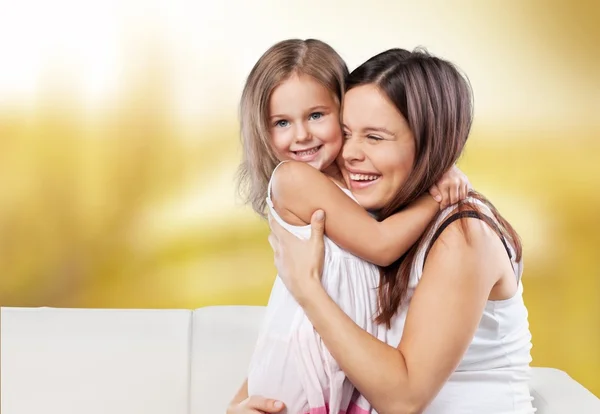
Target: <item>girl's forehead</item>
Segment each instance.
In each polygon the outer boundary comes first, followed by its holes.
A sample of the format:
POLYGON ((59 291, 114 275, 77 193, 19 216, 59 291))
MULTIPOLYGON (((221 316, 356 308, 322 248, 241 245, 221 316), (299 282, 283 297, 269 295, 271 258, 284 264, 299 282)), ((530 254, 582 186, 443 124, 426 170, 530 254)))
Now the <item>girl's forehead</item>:
POLYGON ((280 111, 284 112, 301 108, 309 109, 318 107, 337 108, 339 107, 338 101, 333 93, 321 83, 308 76, 297 77, 297 76, 288 79, 276 87, 272 93, 269 102, 269 112, 274 115, 280 111))

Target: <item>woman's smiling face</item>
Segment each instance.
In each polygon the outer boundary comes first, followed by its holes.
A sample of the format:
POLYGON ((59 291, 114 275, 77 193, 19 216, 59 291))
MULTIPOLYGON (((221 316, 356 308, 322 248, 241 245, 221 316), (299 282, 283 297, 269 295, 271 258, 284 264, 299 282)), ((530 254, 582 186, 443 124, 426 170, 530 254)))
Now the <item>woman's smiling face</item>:
POLYGON ((405 118, 381 90, 376 85, 366 84, 350 89, 345 96, 343 106, 343 122, 344 144, 338 160, 338 164, 348 187, 362 206, 369 210, 379 210, 389 203, 401 189, 412 171, 415 158, 415 139, 405 118))

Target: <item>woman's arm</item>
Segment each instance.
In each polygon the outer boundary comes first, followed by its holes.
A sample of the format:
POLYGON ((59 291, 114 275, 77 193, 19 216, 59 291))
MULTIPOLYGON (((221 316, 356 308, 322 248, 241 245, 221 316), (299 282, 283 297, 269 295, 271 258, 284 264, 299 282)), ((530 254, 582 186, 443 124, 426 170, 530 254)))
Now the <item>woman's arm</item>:
POLYGON ((331 300, 320 284, 320 269, 323 253, 319 243, 322 233, 317 225, 313 226, 313 237, 307 241, 299 240, 271 220, 272 233, 269 239, 274 250, 277 268, 281 277, 304 310, 330 352, 354 385, 380 413, 419 413, 429 404, 455 369, 471 341, 492 288, 501 274, 489 269, 506 269, 506 253, 499 239, 492 230, 479 220, 466 219, 464 232, 459 219, 448 227, 431 249, 422 278, 411 301, 402 338, 397 349, 378 340, 360 328, 331 300))
POLYGON ((369 262, 382 266, 390 265, 401 256, 417 241, 439 209, 439 205, 430 195, 426 195, 398 213, 380 222, 369 215, 362 207, 352 200, 326 176, 312 166, 298 162, 286 162, 279 167, 274 175, 272 186, 272 198, 279 212, 286 210, 307 224, 313 212, 318 209, 324 210, 328 218, 325 231, 336 244, 369 262))

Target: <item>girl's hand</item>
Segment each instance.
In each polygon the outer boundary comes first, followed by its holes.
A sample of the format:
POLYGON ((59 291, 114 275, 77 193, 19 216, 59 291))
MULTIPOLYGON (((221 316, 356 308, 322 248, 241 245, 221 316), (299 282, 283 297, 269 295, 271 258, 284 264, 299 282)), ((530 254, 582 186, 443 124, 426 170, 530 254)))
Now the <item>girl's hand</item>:
POLYGON ((309 290, 317 284, 321 286, 320 281, 324 260, 324 238, 325 216, 323 210, 318 210, 311 216, 311 237, 307 240, 300 239, 288 231, 269 215, 269 223, 271 230, 269 241, 274 253, 274 260, 279 276, 295 299, 302 305, 302 301, 310 296, 309 290))
POLYGON ((472 187, 466 175, 455 165, 442 176, 440 180, 429 189, 429 192, 434 199, 440 203, 440 208, 443 209, 449 206, 465 199, 472 187))
POLYGON ((283 410, 284 406, 282 402, 258 396, 251 396, 239 403, 230 405, 225 414, 255 414, 278 413, 283 410))

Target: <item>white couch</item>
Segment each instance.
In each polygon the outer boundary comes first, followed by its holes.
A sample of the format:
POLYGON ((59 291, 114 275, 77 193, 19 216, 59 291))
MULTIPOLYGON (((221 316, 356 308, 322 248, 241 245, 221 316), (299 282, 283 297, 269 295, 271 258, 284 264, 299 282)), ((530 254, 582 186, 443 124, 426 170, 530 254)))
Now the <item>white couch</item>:
MULTIPOLYGON (((0 413, 7 414, 224 414, 228 402, 243 380, 264 308, 240 306, 204 307, 195 311, 179 310, 113 310, 34 308, 0 308, 0 413)), ((539 414, 600 414, 600 400, 562 371, 549 368, 534 368, 531 386, 539 414)))

